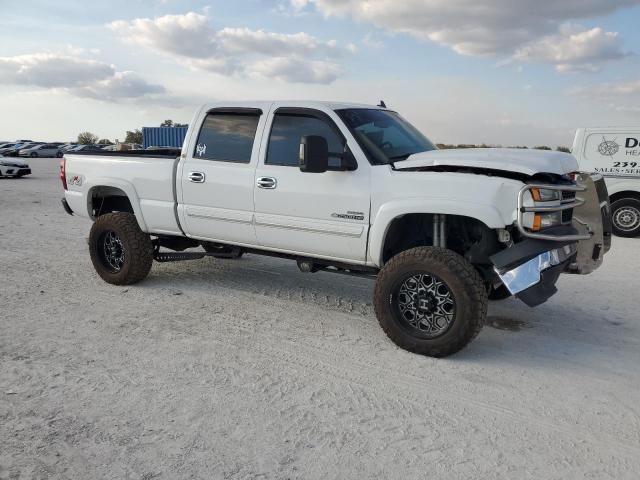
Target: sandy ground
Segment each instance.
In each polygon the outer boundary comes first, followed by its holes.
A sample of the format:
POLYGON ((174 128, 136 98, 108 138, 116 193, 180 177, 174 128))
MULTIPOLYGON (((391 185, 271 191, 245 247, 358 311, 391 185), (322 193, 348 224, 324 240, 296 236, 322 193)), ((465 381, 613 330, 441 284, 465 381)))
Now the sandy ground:
POLYGON ((559 295, 535 310, 513 300, 492 304, 488 325, 470 347, 450 359, 436 360, 411 354, 394 347, 378 326, 371 307, 372 281, 323 273, 302 275, 292 262, 252 256, 237 261, 207 259, 195 262, 155 265, 149 278, 140 285, 121 289, 102 282, 92 270, 85 239, 91 224, 62 212, 56 159, 35 159, 32 178, 0 181, 0 479, 64 478, 83 479, 286 479, 456 478, 473 479, 636 479, 640 477, 640 308, 638 296, 639 240, 617 239, 604 267, 590 277, 562 277, 559 295))

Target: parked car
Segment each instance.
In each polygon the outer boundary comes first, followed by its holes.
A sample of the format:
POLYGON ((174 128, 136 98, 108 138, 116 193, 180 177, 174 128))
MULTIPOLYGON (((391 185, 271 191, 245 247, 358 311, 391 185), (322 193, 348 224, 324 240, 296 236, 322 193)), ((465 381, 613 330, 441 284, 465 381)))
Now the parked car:
POLYGON ((20 177, 31 174, 31 170, 28 164, 21 160, 13 158, 8 158, 0 155, 0 177, 20 177))
POLYGON ((605 178, 610 197, 612 214, 613 230, 616 235, 623 237, 635 237, 640 236, 640 127, 632 128, 624 128, 608 127, 606 128, 582 128, 577 130, 572 151, 578 160, 581 170, 597 172, 602 174, 605 178))
POLYGON ((13 147, 9 149, 2 149, 5 151, 0 152, 3 156, 16 157, 19 155, 19 151, 23 149, 27 149, 43 143, 41 142, 31 142, 27 143, 18 143, 13 147))
POLYGON ((4 155, 5 153, 6 152, 20 146, 22 144, 15 142, 10 142, 12 143, 7 143, 0 145, 0 155, 4 155))
POLYGON ((70 143, 66 144, 64 144, 60 146, 60 149, 63 153, 67 151, 72 148, 74 148, 78 146, 78 144, 70 143))
POLYGON ((52 144, 40 144, 25 148, 20 149, 18 155, 22 157, 29 157, 33 158, 40 157, 61 157, 62 153, 59 149, 58 145, 52 144))
POLYGON ((239 258, 244 252, 294 259, 302 272, 324 271, 376 277, 373 305, 381 327, 398 346, 413 352, 439 357, 456 353, 476 336, 485 322, 488 298, 498 299, 513 295, 532 307, 541 304, 557 292, 556 283, 561 273, 587 274, 600 267, 611 243, 607 188, 601 175, 578 173, 576 158, 566 153, 499 149, 440 150, 401 116, 384 108, 322 102, 247 102, 204 105, 193 118, 182 155, 166 155, 151 151, 124 152, 99 159, 81 152, 67 152, 61 166, 65 210, 94 220, 89 239, 90 258, 98 274, 108 283, 127 286, 147 277, 153 262, 179 261, 206 257, 239 258), (205 251, 183 251, 201 246, 205 251))
POLYGON ((65 151, 64 153, 79 152, 98 152, 103 151, 100 145, 79 145, 65 151))

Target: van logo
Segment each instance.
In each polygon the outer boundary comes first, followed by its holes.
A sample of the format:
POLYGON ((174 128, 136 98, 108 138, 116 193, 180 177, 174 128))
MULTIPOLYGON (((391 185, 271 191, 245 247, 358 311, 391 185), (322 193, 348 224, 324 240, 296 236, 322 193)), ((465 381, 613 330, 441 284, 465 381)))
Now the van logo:
POLYGON ((603 141, 599 144, 598 148, 598 152, 603 156, 607 156, 612 157, 618 153, 620 147, 618 143, 617 144, 617 139, 607 140, 603 135, 603 141))

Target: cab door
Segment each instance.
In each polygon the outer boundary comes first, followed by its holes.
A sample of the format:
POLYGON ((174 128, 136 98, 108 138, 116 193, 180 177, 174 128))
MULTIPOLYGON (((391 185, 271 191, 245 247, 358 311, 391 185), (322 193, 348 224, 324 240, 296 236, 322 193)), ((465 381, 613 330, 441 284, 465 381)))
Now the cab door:
POLYGON ((260 108, 215 108, 206 112, 201 120, 201 127, 196 140, 191 143, 178 171, 180 186, 178 193, 178 212, 181 224, 187 236, 198 239, 226 243, 256 245, 256 239, 253 221, 253 203, 255 171, 260 144, 256 140, 264 125, 264 115, 260 108))
POLYGON ((363 165, 354 164, 355 169, 345 171, 342 157, 350 154, 356 146, 351 142, 355 142, 348 132, 341 130, 334 112, 303 108, 282 107, 273 109, 265 130, 260 161, 256 170, 255 193, 255 218, 256 234, 259 245, 271 249, 316 257, 360 263, 365 263, 370 207, 370 170, 363 165), (331 154, 329 171, 322 173, 303 173, 299 167, 299 152, 301 136, 320 135, 327 139, 331 154))

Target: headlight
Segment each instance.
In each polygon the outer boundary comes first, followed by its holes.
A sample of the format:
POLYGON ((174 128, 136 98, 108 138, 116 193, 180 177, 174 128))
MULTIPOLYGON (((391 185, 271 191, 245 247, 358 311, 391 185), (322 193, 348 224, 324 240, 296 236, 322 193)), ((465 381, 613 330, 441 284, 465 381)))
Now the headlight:
MULTIPOLYGON (((550 212, 529 212, 524 214, 523 225, 525 227, 533 232, 537 232, 555 226, 562 225, 563 219, 561 211, 552 211, 550 212)), ((525 193, 523 205, 526 207, 561 207, 561 191, 539 188, 533 188, 525 193)))
POLYGON ((552 190, 536 188, 531 189, 531 194, 535 202, 540 202, 561 201, 561 192, 557 190, 552 190))
POLYGON ((530 229, 535 232, 551 227, 561 225, 562 223, 562 212, 556 211, 557 212, 545 213, 536 213, 533 218, 533 223, 530 229))

